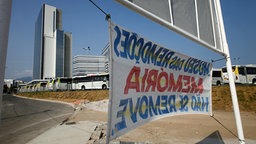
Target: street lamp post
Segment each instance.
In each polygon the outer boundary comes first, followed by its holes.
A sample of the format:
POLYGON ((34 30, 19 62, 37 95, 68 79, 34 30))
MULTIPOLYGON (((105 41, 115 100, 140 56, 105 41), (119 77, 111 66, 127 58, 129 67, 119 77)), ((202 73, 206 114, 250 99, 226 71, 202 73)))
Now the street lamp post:
POLYGON ((81 48, 86 51, 88 50, 89 51, 92 49, 88 46, 87 48, 81 48))
POLYGON ((233 58, 236 64, 239 64, 240 57, 235 57, 233 58))

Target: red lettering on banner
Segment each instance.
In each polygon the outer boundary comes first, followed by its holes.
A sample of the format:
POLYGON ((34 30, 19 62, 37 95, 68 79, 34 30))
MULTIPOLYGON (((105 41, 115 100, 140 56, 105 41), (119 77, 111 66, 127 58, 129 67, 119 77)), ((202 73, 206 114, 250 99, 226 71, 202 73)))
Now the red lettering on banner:
POLYGON ((176 79, 173 73, 168 73, 163 71, 163 70, 159 72, 160 71, 155 69, 149 70, 150 69, 145 69, 143 75, 141 75, 141 71, 140 67, 138 67, 134 66, 129 73, 126 80, 126 84, 124 90, 124 94, 128 94, 129 90, 135 90, 135 92, 156 92, 154 91, 163 92, 172 92, 193 93, 198 93, 202 94, 204 90, 203 83, 203 79, 200 77, 196 78, 198 79, 196 82, 195 77, 187 75, 179 75, 176 79))
POLYGON ((135 92, 140 92, 139 84, 140 68, 135 66, 134 66, 130 72, 128 76, 126 81, 126 85, 124 90, 124 94, 128 94, 128 90, 130 89, 134 89, 137 91, 135 92), (133 82, 133 77, 135 78, 133 82))
POLYGON ((203 80, 201 77, 198 81, 198 83, 197 85, 193 76, 191 80, 192 82, 191 81, 192 84, 191 85, 193 89, 194 90, 190 90, 195 93, 201 93, 199 94, 203 93, 204 88, 203 87, 203 80))
POLYGON ((175 83, 174 77, 173 73, 170 73, 170 77, 169 81, 170 79, 168 91, 176 92, 178 88, 178 92, 180 92, 182 88, 182 75, 179 75, 178 78, 177 82, 175 83))
POLYGON ((155 89, 157 85, 157 80, 158 70, 151 70, 148 75, 147 79, 146 83, 147 81, 147 86, 145 92, 148 92, 151 86, 151 91, 154 92, 155 92, 155 89))
POLYGON ((182 92, 187 93, 189 92, 190 88, 190 84, 191 84, 190 80, 190 76, 185 76, 183 77, 184 83, 184 89, 183 87, 182 92))
POLYGON ((148 73, 148 69, 145 69, 145 74, 143 76, 142 81, 141 92, 144 92, 145 88, 145 83, 148 73))
POLYGON ((164 72, 160 72, 158 78, 157 83, 158 87, 157 85, 157 89, 159 92, 163 92, 167 89, 168 85, 168 73, 164 72), (162 84, 163 82, 163 86, 162 84))

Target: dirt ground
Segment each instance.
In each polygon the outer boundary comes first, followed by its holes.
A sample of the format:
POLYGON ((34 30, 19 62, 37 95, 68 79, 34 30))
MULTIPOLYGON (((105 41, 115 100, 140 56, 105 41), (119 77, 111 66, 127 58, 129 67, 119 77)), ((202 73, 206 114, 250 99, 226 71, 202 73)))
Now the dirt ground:
MULTIPOLYGON (((37 92, 23 93, 19 93, 18 95, 27 97, 38 98, 55 100, 68 102, 75 103, 76 103, 82 100, 87 101, 97 101, 105 99, 108 99, 109 91, 107 90, 89 90, 85 91, 72 91, 50 92, 37 92)), ((244 112, 256 112, 256 86, 237 85, 239 86, 236 86, 239 103, 240 110, 244 112)), ((212 89, 212 98, 213 110, 221 110, 230 112, 233 111, 231 98, 229 86, 227 85, 223 85, 225 86, 213 86, 212 89)))
MULTIPOLYGON (((214 117, 203 115, 185 115, 170 117, 151 122, 144 125, 124 135, 120 139, 124 141, 148 141, 154 143, 168 144, 173 143, 185 144, 189 143, 210 144, 208 143, 217 144, 231 144, 238 143, 236 127, 233 113, 229 112, 223 112, 215 111, 214 117)), ((256 125, 256 118, 255 114, 249 113, 243 113, 242 116, 244 133, 246 142, 251 144, 256 143, 256 135, 255 131, 256 125)))
MULTIPOLYGON (((245 112, 256 112, 256 86, 249 86, 243 85, 239 85, 237 86, 236 87, 238 100, 239 102, 239 107, 241 111, 245 112)), ((229 111, 233 111, 232 105, 232 101, 230 93, 229 85, 224 85, 226 86, 216 86, 212 87, 212 98, 213 110, 220 110, 229 111)))
MULTIPOLYGON (((206 115, 184 115, 169 117, 150 122, 133 130, 118 138, 115 140, 134 144, 134 142, 141 143, 167 144, 171 143, 188 144, 192 143, 203 144, 234 144, 239 143, 237 133, 237 129, 234 117, 234 113, 232 111, 232 103, 230 95, 229 86, 214 86, 212 89, 213 117, 206 115)), ((246 86, 240 85, 235 88, 237 88, 237 92, 241 114, 242 121, 245 140, 246 144, 255 144, 256 142, 256 86, 246 86)), ((90 91, 80 91, 58 92, 48 92, 26 93, 18 94, 29 97, 49 99, 63 101, 78 104, 82 101, 90 102, 94 101, 96 102, 101 100, 108 99, 109 90, 92 90, 90 91)), ((96 121, 107 124, 107 112, 99 109, 91 109, 84 107, 77 112, 69 121, 73 122, 86 121, 96 121)), ((98 108, 99 105, 95 104, 98 108)))
MULTIPOLYGON (((113 141, 123 142, 131 144, 139 143, 142 144, 148 143, 149 144, 171 144, 173 143, 184 144, 234 144, 239 143, 234 116, 234 112, 217 111, 213 111, 214 115, 213 117, 206 115, 184 115, 169 117, 150 122, 131 131, 127 133, 113 141)), ((256 114, 253 112, 242 112, 241 115, 245 140, 246 144, 256 144, 256 135, 255 131, 256 127, 256 114)), ((107 112, 93 110, 93 108, 88 108, 86 107, 82 109, 68 121, 72 122, 87 121, 92 121, 102 123, 107 123, 107 112)), ((94 143, 98 143, 97 141, 94 143)))

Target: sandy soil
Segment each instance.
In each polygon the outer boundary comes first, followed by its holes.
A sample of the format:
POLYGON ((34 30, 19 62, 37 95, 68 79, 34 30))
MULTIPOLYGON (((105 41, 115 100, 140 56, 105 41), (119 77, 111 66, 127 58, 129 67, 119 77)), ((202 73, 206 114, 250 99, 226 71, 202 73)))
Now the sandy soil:
MULTIPOLYGON (((189 144, 193 143, 204 144, 234 144, 239 142, 237 135, 236 126, 233 112, 218 111, 214 111, 214 116, 213 117, 206 115, 183 115, 170 117, 157 120, 146 124, 135 129, 116 139, 116 140, 125 142, 129 142, 133 143, 135 142, 163 144, 177 143, 182 144, 189 144)), ((74 122, 85 121, 95 121, 103 123, 107 123, 107 100, 97 102, 84 104, 83 107, 70 121, 76 121, 74 122)), ((242 112, 241 115, 243 126, 245 141, 248 144, 252 144, 256 143, 256 135, 255 131, 256 127, 256 114, 253 112, 242 112)))
MULTIPOLYGON (((133 130, 118 138, 117 140, 128 142, 139 142, 148 143, 167 144, 171 143, 188 144, 194 143, 203 144, 232 144, 239 143, 238 141, 234 114, 232 111, 232 103, 230 95, 229 86, 223 86, 217 87, 218 86, 212 88, 212 98, 214 118, 206 115, 182 115, 165 118, 148 123, 133 130)), ((80 91, 58 92, 25 93, 19 95, 36 98, 52 99, 61 101, 70 102, 76 105, 83 103, 82 107, 69 121, 96 121, 106 123, 107 121, 107 100, 109 91, 107 90, 101 90, 99 91, 80 91)), ((245 141, 248 144, 256 144, 256 138, 256 86, 245 86, 237 86, 237 91, 243 126, 245 141)))
MULTIPOLYGON (((50 92, 39 92, 19 93, 18 95, 27 97, 38 98, 55 100, 69 102, 74 103, 78 103, 81 101, 97 101, 101 100, 108 99, 109 91, 107 90, 89 90, 85 91, 72 91, 50 92)), ((240 110, 246 112, 256 112, 256 86, 237 85, 236 87, 239 103, 240 110)), ((231 112, 233 110, 232 106, 232 102, 230 94, 229 86, 227 85, 223 85, 225 86, 213 86, 212 89, 212 98, 213 110, 220 110, 227 111, 231 112)))

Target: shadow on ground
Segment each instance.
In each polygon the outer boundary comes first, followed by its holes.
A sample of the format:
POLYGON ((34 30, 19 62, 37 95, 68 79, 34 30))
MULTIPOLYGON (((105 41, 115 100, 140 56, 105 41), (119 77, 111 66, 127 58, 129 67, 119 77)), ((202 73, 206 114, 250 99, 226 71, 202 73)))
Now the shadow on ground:
POLYGON ((224 144, 224 142, 221 136, 219 131, 218 130, 214 132, 201 141, 196 144, 224 144))

